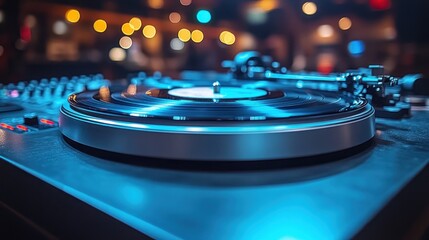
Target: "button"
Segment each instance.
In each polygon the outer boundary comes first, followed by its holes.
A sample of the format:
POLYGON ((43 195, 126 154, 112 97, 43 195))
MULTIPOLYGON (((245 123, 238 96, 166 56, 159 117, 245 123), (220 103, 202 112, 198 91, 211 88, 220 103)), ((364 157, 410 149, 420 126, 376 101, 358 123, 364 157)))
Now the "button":
POLYGON ((24 115, 24 124, 30 126, 38 126, 39 124, 39 119, 37 114, 35 113, 29 113, 24 115))
POLYGON ((36 87, 34 91, 33 90, 32 98, 36 100, 40 98, 41 96, 42 88, 40 87, 36 87))

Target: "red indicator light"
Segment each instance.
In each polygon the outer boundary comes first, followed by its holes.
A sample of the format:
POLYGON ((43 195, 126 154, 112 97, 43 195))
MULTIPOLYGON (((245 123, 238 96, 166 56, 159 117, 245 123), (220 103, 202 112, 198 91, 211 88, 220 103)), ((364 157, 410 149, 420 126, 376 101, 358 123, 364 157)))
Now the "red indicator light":
POLYGON ((46 124, 50 125, 54 125, 55 122, 51 120, 45 119, 41 119, 40 122, 46 124))
POLYGON ((5 123, 0 123, 0 127, 11 130, 13 131, 14 129, 14 127, 5 123))
POLYGON ((28 128, 26 126, 20 125, 18 125, 15 127, 23 131, 28 131, 28 128))

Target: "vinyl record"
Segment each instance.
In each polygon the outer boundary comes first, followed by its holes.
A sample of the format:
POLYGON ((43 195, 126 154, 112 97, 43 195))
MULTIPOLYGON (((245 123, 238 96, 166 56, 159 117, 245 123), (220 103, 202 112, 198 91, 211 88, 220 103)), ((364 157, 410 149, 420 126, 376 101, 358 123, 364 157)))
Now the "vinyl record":
POLYGON ((79 111, 93 110, 99 114, 105 114, 129 117, 130 122, 134 118, 148 118, 178 120, 207 120, 214 121, 233 120, 237 121, 279 119, 315 116, 351 111, 363 107, 367 104, 365 100, 356 97, 326 92, 290 89, 284 90, 272 90, 244 88, 232 86, 222 87, 222 93, 213 95, 210 87, 201 87, 166 89, 152 89, 142 88, 135 92, 114 92, 104 96, 102 91, 90 91, 72 95, 69 100, 71 107, 79 111))
POLYGON ((99 149, 137 156, 173 159, 212 161, 240 161, 282 159, 317 155, 347 149, 366 142, 374 136, 374 110, 365 100, 358 97, 327 92, 293 89, 258 88, 261 83, 242 87, 233 85, 223 86, 195 86, 187 88, 162 89, 131 85, 126 90, 118 91, 104 87, 97 91, 88 91, 71 95, 67 103, 62 106, 60 117, 60 130, 68 138, 81 144, 99 149))

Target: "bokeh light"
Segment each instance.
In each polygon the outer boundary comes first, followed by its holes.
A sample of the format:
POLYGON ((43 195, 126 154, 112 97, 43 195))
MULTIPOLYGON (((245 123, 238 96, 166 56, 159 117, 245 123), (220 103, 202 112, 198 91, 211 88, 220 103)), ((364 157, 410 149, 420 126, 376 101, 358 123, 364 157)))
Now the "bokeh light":
POLYGON ((248 50, 257 48, 257 42, 255 38, 252 34, 246 32, 241 34, 240 34, 237 39, 237 44, 241 50, 248 50))
POLYGON ((125 49, 129 49, 132 45, 132 40, 131 38, 127 36, 123 36, 119 41, 119 44, 121 48, 125 49))
POLYGON ((74 9, 71 9, 67 11, 65 15, 65 18, 68 22, 73 23, 77 23, 80 19, 80 12, 78 10, 74 9))
POLYGON ((180 22, 181 18, 181 15, 180 14, 176 12, 173 12, 169 14, 169 18, 170 22, 175 23, 176 23, 180 22))
POLYGON ((164 0, 148 0, 147 2, 149 7, 153 8, 154 9, 159 9, 163 7, 164 5, 164 0))
POLYGON ((184 6, 189 6, 192 2, 192 0, 180 0, 180 3, 184 6))
POLYGON ((376 11, 380 11, 387 10, 391 7, 391 0, 369 0, 369 4, 371 9, 376 11))
POLYGON ((210 12, 208 10, 202 9, 197 12, 196 17, 198 21, 199 22, 204 24, 210 22, 212 17, 210 12))
POLYGON ((194 30, 193 32, 192 30, 191 37, 192 41, 196 43, 199 43, 203 41, 204 37, 204 35, 202 31, 198 30, 194 30))
POLYGON ((333 26, 325 24, 327 25, 322 25, 318 27, 317 32, 320 37, 324 38, 328 38, 333 36, 334 32, 333 26))
POLYGON ((68 29, 68 28, 67 24, 63 21, 59 21, 61 20, 54 22, 52 30, 55 34, 59 35, 63 35, 67 33, 68 29))
MULTIPOLYGON (((292 69, 296 71, 301 71, 305 69, 307 65, 307 59, 304 54, 297 54, 294 58, 293 60, 292 69)), ((298 84, 298 82, 297 81, 297 86, 298 88, 302 88, 302 85, 298 84)))
POLYGON ((251 7, 253 8, 249 8, 246 13, 246 19, 249 23, 254 24, 262 24, 266 22, 267 20, 267 13, 263 9, 255 7, 251 7))
POLYGON ((334 54, 330 53, 322 53, 318 55, 317 60, 317 71, 322 74, 327 74, 331 73, 334 69, 335 64, 336 60, 334 54))
POLYGON ((228 31, 223 31, 219 36, 219 40, 223 43, 227 45, 231 45, 235 43, 236 38, 234 34, 228 31))
POLYGON ((4 13, 1 9, 0 11, 0 22, 1 24, 4 20, 4 13))
POLYGON ((114 47, 116 48, 112 48, 109 52, 109 58, 113 61, 121 61, 125 60, 126 56, 126 52, 122 48, 114 47))
POLYGON ((188 42, 190 40, 191 36, 191 34, 190 30, 186 29, 180 29, 178 32, 178 38, 183 42, 188 42))
MULTIPOLYGON (((20 40, 21 40, 26 43, 30 42, 32 38, 32 33, 31 28, 25 25, 20 28, 20 40)), ((66 33, 68 29, 68 25, 64 22, 62 21, 58 21, 54 23, 53 28, 54 33, 59 34, 57 35, 62 35, 66 33)))
POLYGON ((143 29, 143 35, 147 38, 153 38, 156 34, 156 28, 152 25, 146 25, 143 29))
POLYGON ((142 20, 141 22, 140 18, 134 17, 129 21, 129 23, 135 32, 136 31, 140 29, 142 25, 142 20))
POLYGON ((348 50, 351 55, 356 56, 360 56, 364 53, 365 49, 365 43, 361 40, 352 40, 354 41, 350 41, 348 45, 348 50))
POLYGON ((261 1, 257 1, 254 5, 261 9, 267 12, 271 11, 279 7, 279 0, 263 0, 261 1))
POLYGON ((27 15, 24 20, 24 24, 30 28, 34 28, 37 24, 37 20, 35 16, 30 14, 31 15, 27 15))
POLYGON ((383 35, 384 35, 386 39, 391 40, 395 39, 397 36, 397 32, 395 28, 391 26, 384 28, 383 31, 383 35))
POLYGON ((347 17, 343 17, 339 20, 338 25, 340 29, 345 31, 346 30, 350 29, 352 25, 352 22, 350 18, 347 17))
POLYGON ((305 2, 302 6, 302 11, 307 15, 314 15, 317 11, 317 5, 313 2, 305 2))
POLYGON ((180 38, 173 38, 170 42, 170 47, 174 50, 179 51, 183 49, 184 47, 184 42, 179 39, 180 38))
POLYGON ((134 27, 129 23, 124 23, 121 28, 122 33, 125 35, 129 36, 133 34, 134 32, 134 27))
POLYGON ((107 28, 107 24, 105 20, 101 19, 99 19, 94 22, 93 27, 95 31, 101 33, 105 32, 107 28))

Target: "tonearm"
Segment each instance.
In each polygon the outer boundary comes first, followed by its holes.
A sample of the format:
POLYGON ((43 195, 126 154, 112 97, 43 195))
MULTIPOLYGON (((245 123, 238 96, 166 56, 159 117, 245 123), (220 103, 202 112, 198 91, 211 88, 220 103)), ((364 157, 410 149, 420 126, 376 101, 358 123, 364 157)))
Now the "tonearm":
POLYGON ((377 116, 389 118, 402 118, 410 115, 410 105, 401 101, 399 91, 385 91, 389 87, 398 86, 400 79, 395 77, 384 74, 384 67, 381 65, 371 65, 367 68, 361 68, 353 70, 349 70, 343 73, 335 73, 326 75, 318 73, 300 72, 291 72, 268 56, 263 56, 257 52, 252 51, 238 53, 233 61, 225 61, 222 63, 223 67, 229 68, 233 78, 237 79, 275 81, 284 83, 288 86, 302 88, 311 88, 321 90, 326 90, 337 91, 362 97, 368 100, 377 109, 377 116))

